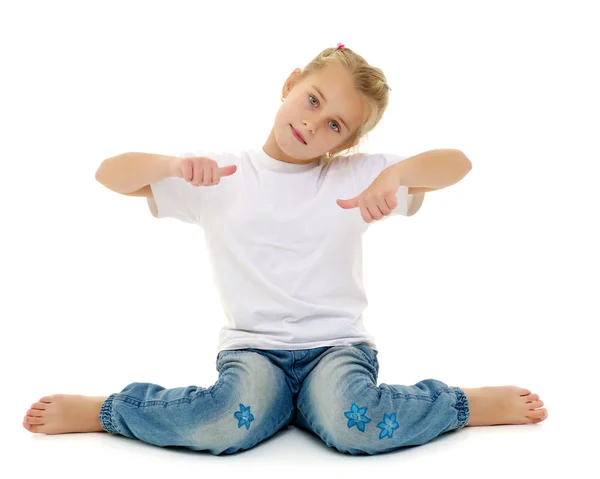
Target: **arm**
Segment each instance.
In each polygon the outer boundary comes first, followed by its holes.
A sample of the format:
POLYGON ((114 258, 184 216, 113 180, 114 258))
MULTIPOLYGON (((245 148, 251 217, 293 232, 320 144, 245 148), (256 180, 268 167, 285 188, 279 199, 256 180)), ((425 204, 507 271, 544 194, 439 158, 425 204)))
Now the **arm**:
POLYGON ((145 196, 150 198, 152 194, 149 185, 170 176, 181 176, 181 170, 177 168, 180 158, 156 154, 136 152, 129 152, 103 160, 95 175, 96 180, 111 190, 123 194, 134 196, 145 196))
POLYGON ((425 193, 418 193, 416 194, 410 194, 409 198, 409 202, 407 212, 407 216, 412 216, 417 213, 420 209, 424 201, 425 193))
POLYGON ((427 192, 434 191, 438 188, 418 187, 409 187, 408 190, 408 194, 423 194, 427 192))
POLYGON ((426 192, 447 187, 460 181, 472 168, 471 162, 461 150, 445 149, 439 149, 425 152, 404 160, 389 167, 399 179, 401 185, 409 187, 408 194, 426 192))

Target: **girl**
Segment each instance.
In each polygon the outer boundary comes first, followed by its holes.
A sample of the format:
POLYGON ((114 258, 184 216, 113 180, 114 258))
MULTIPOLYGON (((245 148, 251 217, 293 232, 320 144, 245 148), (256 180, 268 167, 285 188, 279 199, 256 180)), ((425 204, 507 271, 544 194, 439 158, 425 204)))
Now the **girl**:
POLYGON ((216 364, 219 379, 209 388, 194 386, 167 389, 152 383, 134 383, 106 397, 55 395, 43 397, 27 411, 22 425, 31 432, 50 434, 102 431, 138 439, 159 446, 180 446, 217 455, 246 450, 291 424, 318 435, 328 446, 348 454, 374 454, 428 442, 439 435, 468 426, 539 423, 548 416, 538 395, 514 386, 464 389, 431 378, 410 386, 377 384, 378 364, 376 345, 361 322, 367 302, 362 282, 361 236, 371 222, 396 214, 411 216, 419 210, 425 193, 458 182, 472 168, 469 160, 458 150, 433 150, 410 158, 389 154, 339 154, 357 145, 362 137, 378 124, 387 106, 390 88, 382 71, 342 44, 322 52, 301 71, 297 68, 284 83, 282 102, 269 137, 262 148, 235 154, 196 152, 175 157, 129 152, 103 161, 95 177, 114 192, 147 197, 150 212, 157 218, 170 217, 198 225, 204 230, 214 275, 228 322, 220 334, 216 364))

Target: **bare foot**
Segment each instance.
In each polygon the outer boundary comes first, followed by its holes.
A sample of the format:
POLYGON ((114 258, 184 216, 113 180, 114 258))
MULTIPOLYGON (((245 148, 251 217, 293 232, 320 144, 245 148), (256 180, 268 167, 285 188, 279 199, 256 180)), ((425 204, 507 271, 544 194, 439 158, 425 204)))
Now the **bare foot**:
POLYGON ((462 388, 467 397, 470 411, 470 418, 467 426, 482 426, 539 423, 548 417, 547 409, 541 408, 544 404, 537 394, 532 394, 529 390, 513 386, 498 386, 494 387, 485 387, 468 389, 462 388))
POLYGON ((32 405, 24 417, 23 426, 32 433, 53 434, 59 434, 75 432, 103 432, 99 419, 100 408, 106 397, 56 394, 44 397, 32 405))

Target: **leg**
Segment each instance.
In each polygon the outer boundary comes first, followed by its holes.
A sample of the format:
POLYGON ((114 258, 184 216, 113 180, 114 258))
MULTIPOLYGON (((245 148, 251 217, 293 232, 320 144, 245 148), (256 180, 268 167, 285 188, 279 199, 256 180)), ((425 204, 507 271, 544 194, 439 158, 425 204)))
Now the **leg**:
MULTIPOLYGON (((119 434, 159 446, 180 446, 195 450, 207 450, 216 455, 223 453, 228 454, 248 449, 274 434, 292 421, 294 411, 291 396, 283 371, 259 353, 240 350, 221 352, 217 360, 219 379, 209 389, 193 386, 170 389, 147 383, 132 383, 119 393, 109 395, 94 411, 95 415, 103 429, 110 433, 119 434)), ((56 422, 52 423, 50 415, 46 414, 31 431, 45 433, 44 429, 57 428, 56 422)))
MULTIPOLYGON (((477 396, 477 406, 471 410, 468 397, 464 390, 433 379, 424 380, 412 386, 377 384, 377 377, 379 366, 375 352, 363 345, 333 348, 324 356, 302 385, 298 400, 298 415, 295 425, 315 433, 329 446, 348 454, 373 454, 390 451, 405 446, 422 445, 442 434, 465 427, 472 418, 483 422, 483 412, 489 402, 484 395, 477 396)), ((516 397, 513 390, 510 397, 516 397)), ((520 403, 525 403, 520 396, 520 403)))

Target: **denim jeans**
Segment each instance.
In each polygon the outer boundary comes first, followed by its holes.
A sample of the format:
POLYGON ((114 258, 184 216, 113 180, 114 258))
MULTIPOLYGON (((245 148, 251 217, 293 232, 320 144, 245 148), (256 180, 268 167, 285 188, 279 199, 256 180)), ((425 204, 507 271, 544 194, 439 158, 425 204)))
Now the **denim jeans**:
POLYGON ((412 386, 377 384, 379 365, 376 352, 362 343, 354 346, 338 346, 301 350, 270 350, 248 349, 220 351, 217 357, 218 381, 208 388, 193 386, 166 389, 153 383, 132 383, 119 393, 111 394, 102 404, 99 418, 102 426, 107 432, 135 438, 160 447, 177 446, 199 451, 208 451, 214 455, 229 454, 249 449, 291 424, 315 434, 330 447, 352 455, 381 453, 407 446, 421 445, 444 433, 462 428, 467 424, 470 414, 466 394, 459 387, 451 387, 435 379, 423 380, 412 386))

